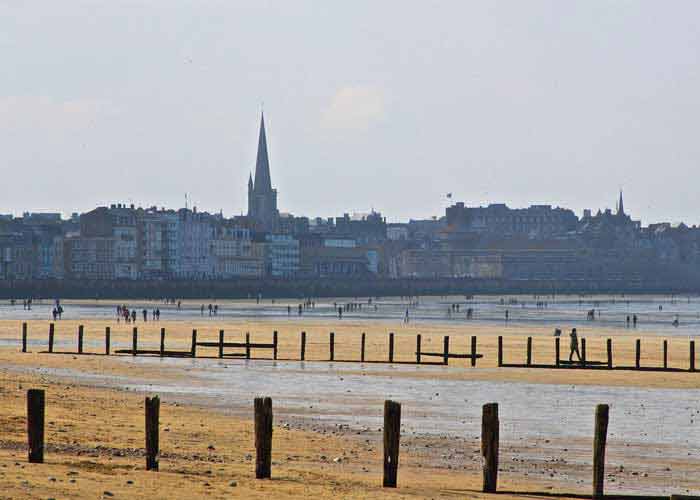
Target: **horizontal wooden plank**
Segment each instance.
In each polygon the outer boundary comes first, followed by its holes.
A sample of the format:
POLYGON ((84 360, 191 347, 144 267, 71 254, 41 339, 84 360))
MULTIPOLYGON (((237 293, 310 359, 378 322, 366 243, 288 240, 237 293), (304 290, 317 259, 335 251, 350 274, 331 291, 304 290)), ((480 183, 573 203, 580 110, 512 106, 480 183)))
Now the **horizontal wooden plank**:
MULTIPOLYGON (((247 344, 245 342, 241 343, 237 343, 225 342, 222 347, 237 348, 268 348, 270 349, 275 347, 274 344, 253 343, 247 344)), ((217 342, 197 342, 196 345, 202 347, 219 347, 220 344, 217 342)))
MULTIPOLYGON (((448 358, 469 359, 473 357, 477 359, 483 358, 483 354, 470 355, 472 354, 461 354, 451 353, 447 355, 448 358)), ((415 353, 421 356, 425 356, 444 357, 444 353, 421 352, 422 353, 415 353)))

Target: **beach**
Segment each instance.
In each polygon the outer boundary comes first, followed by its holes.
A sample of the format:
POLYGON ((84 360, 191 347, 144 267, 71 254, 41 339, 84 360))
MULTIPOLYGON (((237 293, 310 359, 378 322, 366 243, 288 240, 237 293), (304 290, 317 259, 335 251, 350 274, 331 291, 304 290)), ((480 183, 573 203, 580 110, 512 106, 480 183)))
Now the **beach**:
MULTIPOLYGON (((658 495, 698 493, 700 483, 693 471, 700 465, 700 432, 695 422, 700 412, 700 374, 687 372, 516 368, 497 367, 497 337, 503 336, 505 362, 524 364, 526 337, 532 337, 534 363, 552 363, 554 354, 552 327, 547 321, 451 321, 447 318, 402 321, 401 305, 381 319, 347 313, 342 320, 329 314, 288 317, 283 305, 277 304, 273 314, 236 315, 234 304, 220 306, 220 317, 201 316, 195 304, 182 318, 137 322, 139 349, 158 349, 161 328, 165 328, 167 349, 189 351, 193 329, 199 340, 215 342, 223 329, 228 341, 242 341, 248 332, 253 342, 269 342, 278 331, 277 361, 268 349, 252 350, 250 361, 239 357, 219 359, 216 347, 197 347, 197 359, 104 354, 104 328, 110 327, 111 351, 130 348, 134 325, 94 313, 55 322, 54 354, 46 353, 49 320, 20 317, 0 320, 0 375, 3 381, 2 406, 9 409, 0 451, 2 490, 12 492, 7 498, 75 497, 86 490, 97 496, 108 490, 116 496, 184 498, 183 487, 192 495, 293 498, 300 496, 358 498, 378 497, 425 498, 480 496, 481 476, 479 446, 481 404, 499 402, 501 422, 501 460, 498 491, 533 494, 590 494, 594 405, 607 402, 611 408, 606 479, 607 492, 658 495), (275 416, 272 481, 254 481, 252 422, 252 399, 258 395, 272 396, 275 416), (381 412, 385 398, 402 402, 402 434, 398 490, 381 489, 381 412), (47 389, 47 429, 47 465, 26 465, 24 419, 26 388, 47 389), (161 472, 144 472, 143 397, 154 394, 161 396, 161 472), (477 336, 477 352, 484 355, 473 368, 468 359, 450 359, 448 366, 415 364, 415 341, 420 333, 424 350, 441 352, 445 335, 450 337, 450 352, 468 352, 471 336, 477 336), (21 322, 28 324, 28 353, 20 353, 21 322), (75 355, 78 326, 83 324, 85 355, 75 355), (387 363, 389 332, 395 334, 394 364, 387 363), (361 334, 366 336, 366 363, 358 363, 361 334), (329 362, 329 332, 335 333, 335 362, 329 362), (301 330, 307 335, 305 361, 299 361, 301 330), (70 482, 69 471, 77 472, 81 488, 70 482)), ((662 340, 667 339, 669 366, 688 369, 688 335, 659 335, 617 324, 583 323, 572 317, 586 341, 588 360, 605 359, 605 339, 613 338, 615 365, 635 366, 635 339, 640 338, 642 367, 660 366, 662 340)), ((562 337, 562 357, 569 355, 566 330, 562 337)), ((240 309, 257 308, 248 301, 240 309)))

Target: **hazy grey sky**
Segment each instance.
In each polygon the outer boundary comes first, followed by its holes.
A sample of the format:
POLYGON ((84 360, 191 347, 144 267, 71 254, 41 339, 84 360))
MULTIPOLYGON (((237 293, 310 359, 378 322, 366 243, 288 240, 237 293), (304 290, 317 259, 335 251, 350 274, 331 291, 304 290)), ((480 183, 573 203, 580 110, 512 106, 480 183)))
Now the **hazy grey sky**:
POLYGON ((273 184, 278 188, 279 208, 296 214, 330 216, 376 208, 392 220, 442 215, 447 191, 470 205, 504 201, 511 206, 545 203, 581 209, 613 207, 619 187, 624 189, 626 208, 645 223, 666 220, 699 223, 700 119, 700 1, 511 1, 455 2, 357 1, 204 2, 158 1, 44 2, 0 0, 0 214, 28 210, 83 211, 115 201, 180 208, 187 191, 201 210, 241 213, 246 208, 246 182, 255 160, 260 104, 264 100, 273 184))

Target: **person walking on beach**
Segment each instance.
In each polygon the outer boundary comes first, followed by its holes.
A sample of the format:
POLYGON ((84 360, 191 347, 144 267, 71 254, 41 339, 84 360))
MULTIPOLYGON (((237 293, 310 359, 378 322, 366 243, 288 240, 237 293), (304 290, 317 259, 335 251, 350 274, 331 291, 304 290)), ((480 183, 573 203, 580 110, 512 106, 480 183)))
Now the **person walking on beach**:
POLYGON ((408 324, 409 322, 409 309, 407 308, 405 312, 404 321, 405 324, 408 324))
POLYGON ((571 329, 570 337, 571 341, 570 344, 570 348, 569 361, 572 362, 574 353, 577 355, 579 362, 581 361, 581 355, 579 349, 579 345, 576 328, 571 329))

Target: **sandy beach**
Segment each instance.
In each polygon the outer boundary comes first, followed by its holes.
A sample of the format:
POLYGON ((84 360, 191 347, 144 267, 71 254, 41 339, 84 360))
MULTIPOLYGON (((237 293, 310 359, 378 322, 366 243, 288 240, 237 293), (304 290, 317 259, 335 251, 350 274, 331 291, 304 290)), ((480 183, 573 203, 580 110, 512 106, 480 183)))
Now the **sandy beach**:
MULTIPOLYGON (((0 319, 0 375, 2 379, 3 433, 0 449, 0 498, 55 498, 108 497, 105 491, 122 498, 186 498, 194 496, 257 498, 331 498, 434 498, 481 497, 479 434, 481 404, 496 400, 501 406, 501 470, 498 489, 518 496, 590 494, 593 409, 598 402, 612 405, 606 483, 608 492, 658 495, 698 493, 700 481, 693 472, 700 466, 700 434, 694 421, 700 413, 700 374, 684 372, 513 368, 497 368, 497 337, 503 336, 506 362, 524 362, 526 337, 533 336, 533 362, 553 363, 554 343, 549 324, 427 321, 408 323, 367 318, 196 318, 137 322, 140 349, 158 349, 161 328, 165 328, 167 349, 189 351, 193 328, 201 341, 216 341, 222 328, 228 340, 242 341, 248 332, 254 342, 271 342, 273 330, 279 332, 278 361, 267 350, 253 351, 253 359, 218 358, 218 348, 199 347, 196 359, 104 354, 104 329, 110 326, 112 351, 131 347, 133 325, 104 318, 85 317, 56 321, 55 350, 64 354, 47 354, 48 320, 28 320, 28 353, 20 353, 21 320, 0 319), (381 489, 381 409, 384 398, 400 401, 404 408, 398 490, 381 489), (257 395, 272 396, 275 414, 272 481, 254 481, 252 399, 257 395), (27 388, 47 389, 47 464, 26 464, 24 420, 27 388), (424 350, 442 351, 442 337, 449 334, 451 351, 468 352, 470 336, 477 335, 480 358, 475 369, 464 359, 450 360, 449 366, 374 363, 388 359, 388 332, 395 333, 395 361, 415 361, 415 336, 421 334, 424 350), (143 397, 150 394, 161 395, 161 472, 144 471, 143 397), (335 359, 352 361, 328 363, 328 335, 335 332, 335 359), (298 362, 300 331, 307 333, 306 362, 298 362), (77 328, 84 324, 84 354, 76 355, 77 328), (367 363, 358 363, 361 333, 366 333, 367 363)), ((635 340, 641 337, 641 366, 660 366, 662 340, 668 339, 670 367, 688 368, 688 337, 651 335, 607 325, 583 328, 588 360, 605 359, 605 338, 613 338, 615 365, 635 365, 635 340)), ((562 357, 568 354, 568 338, 563 334, 562 357)))

